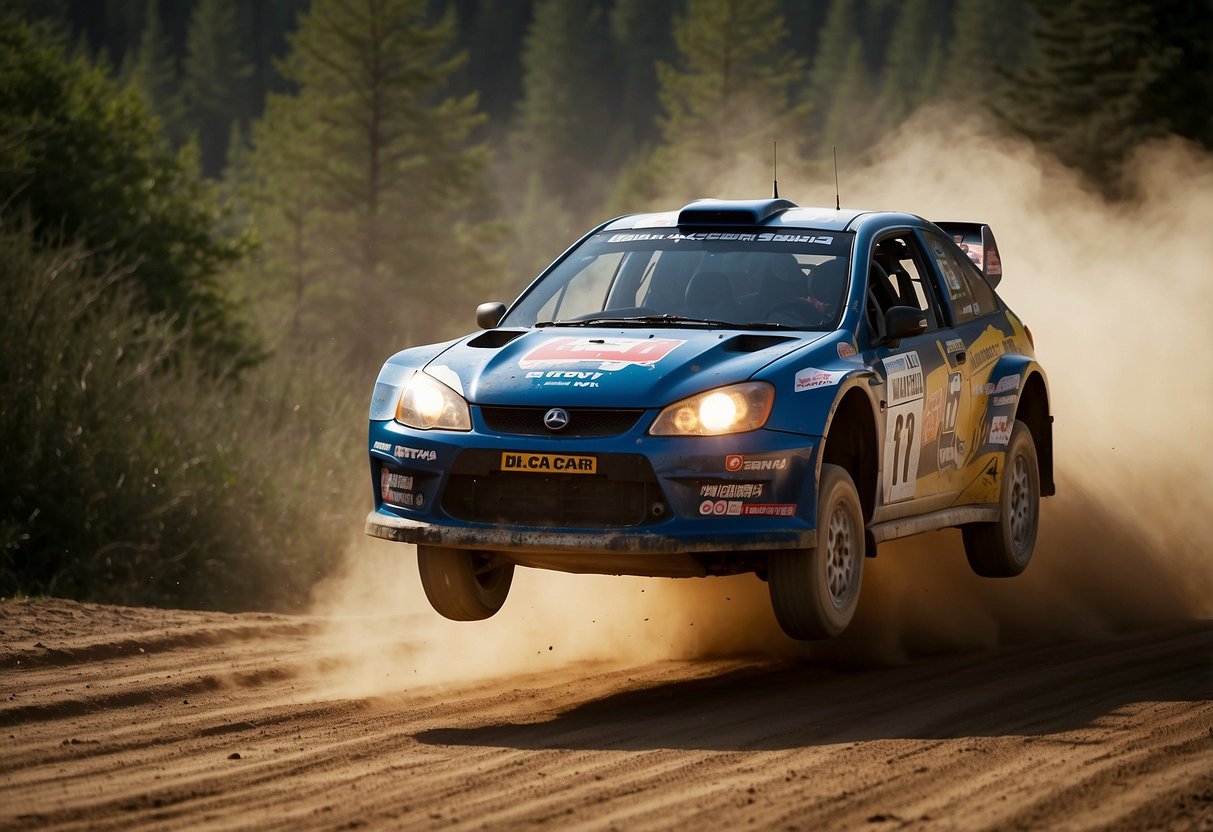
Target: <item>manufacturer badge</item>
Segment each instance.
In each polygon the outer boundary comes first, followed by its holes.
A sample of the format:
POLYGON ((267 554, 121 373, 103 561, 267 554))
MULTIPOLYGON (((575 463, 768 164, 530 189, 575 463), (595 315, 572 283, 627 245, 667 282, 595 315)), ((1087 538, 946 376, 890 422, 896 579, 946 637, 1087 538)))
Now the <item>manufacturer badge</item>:
POLYGON ((570 418, 568 412, 561 408, 551 408, 544 416, 543 420, 545 425, 549 430, 556 431, 562 430, 569 424, 570 418))

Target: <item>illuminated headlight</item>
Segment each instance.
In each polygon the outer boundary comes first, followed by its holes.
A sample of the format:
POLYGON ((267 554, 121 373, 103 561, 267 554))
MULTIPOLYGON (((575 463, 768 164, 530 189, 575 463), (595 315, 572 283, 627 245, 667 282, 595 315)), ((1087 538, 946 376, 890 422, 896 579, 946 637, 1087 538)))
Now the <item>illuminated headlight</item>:
POLYGON ((653 435, 720 435, 756 430, 764 425, 770 413, 774 398, 774 388, 766 382, 750 382, 708 391, 688 398, 666 407, 658 416, 648 432, 653 435))
POLYGON ((470 416, 466 400, 455 391, 423 372, 416 372, 403 389, 396 411, 396 419, 407 426, 423 430, 440 429, 467 431, 471 429, 470 416))

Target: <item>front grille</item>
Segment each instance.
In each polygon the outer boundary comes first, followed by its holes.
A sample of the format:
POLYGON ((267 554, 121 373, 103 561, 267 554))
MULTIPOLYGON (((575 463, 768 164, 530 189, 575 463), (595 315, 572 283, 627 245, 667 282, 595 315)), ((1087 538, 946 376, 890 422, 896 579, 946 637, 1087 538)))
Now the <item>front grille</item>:
POLYGON ((481 413, 490 432, 502 434, 581 437, 608 436, 624 433, 633 427, 644 411, 639 409, 566 408, 570 418, 568 426, 559 431, 551 431, 544 424, 544 416, 551 408, 541 407, 481 406, 481 413))
POLYGON ((637 455, 599 455, 597 474, 541 474, 499 471, 500 451, 468 450, 458 456, 446 484, 441 503, 442 509, 453 518, 476 522, 544 527, 593 528, 634 527, 661 520, 666 508, 660 487, 647 460, 637 455))

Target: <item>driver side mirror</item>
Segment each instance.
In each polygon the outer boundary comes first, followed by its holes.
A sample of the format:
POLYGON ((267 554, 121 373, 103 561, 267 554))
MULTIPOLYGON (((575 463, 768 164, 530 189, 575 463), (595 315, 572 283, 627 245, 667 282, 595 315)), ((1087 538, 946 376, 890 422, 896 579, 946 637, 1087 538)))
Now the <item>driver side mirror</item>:
POLYGON ((922 310, 908 306, 892 306, 885 314, 885 333, 884 340, 894 347, 902 338, 916 336, 926 331, 928 327, 927 319, 922 310))
POLYGON ((493 329, 499 324, 506 311, 506 305, 500 302, 488 302, 478 305, 476 312, 476 321, 478 326, 483 329, 493 329))

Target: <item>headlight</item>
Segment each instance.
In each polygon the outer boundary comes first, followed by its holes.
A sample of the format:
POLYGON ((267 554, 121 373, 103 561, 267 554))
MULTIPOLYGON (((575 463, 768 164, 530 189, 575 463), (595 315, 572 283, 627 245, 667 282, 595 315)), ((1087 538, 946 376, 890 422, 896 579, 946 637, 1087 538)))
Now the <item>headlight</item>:
POLYGON ((471 429, 470 415, 465 399, 456 392, 427 374, 419 371, 414 374, 403 390, 396 411, 396 419, 407 426, 424 430, 437 428, 441 429, 467 431, 471 429))
POLYGON ((749 382, 709 391, 688 398, 666 407, 658 416, 648 432, 653 435, 717 435, 743 432, 760 428, 767 421, 774 399, 774 388, 766 382, 749 382))

